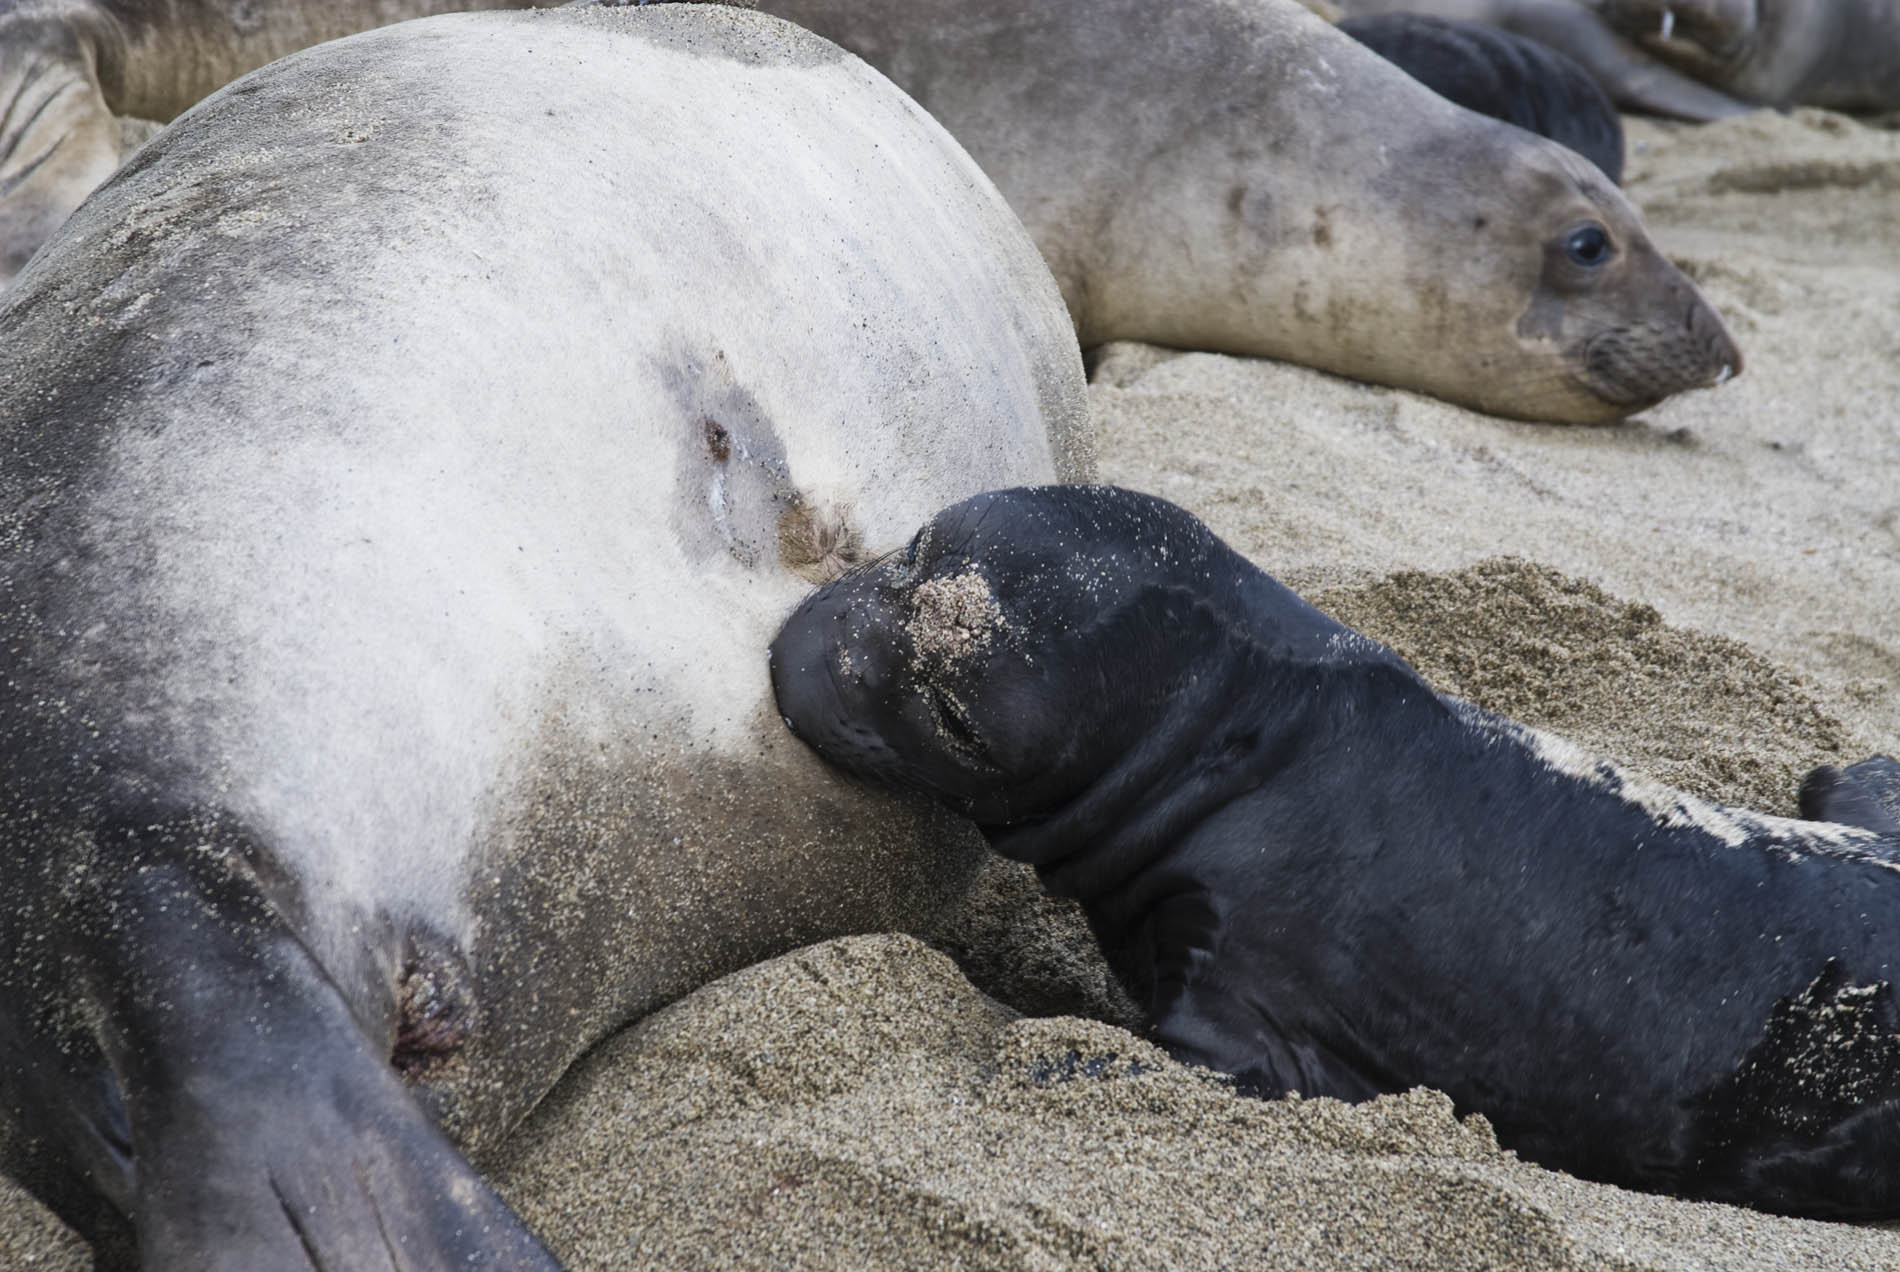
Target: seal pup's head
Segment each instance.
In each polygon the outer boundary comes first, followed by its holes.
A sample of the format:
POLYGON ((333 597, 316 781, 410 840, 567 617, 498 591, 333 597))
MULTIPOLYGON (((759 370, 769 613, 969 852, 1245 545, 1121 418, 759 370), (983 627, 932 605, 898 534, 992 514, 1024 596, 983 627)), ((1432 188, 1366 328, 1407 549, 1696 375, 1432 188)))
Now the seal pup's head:
POLYGON ((1302 650, 1319 657, 1343 629, 1255 570, 1188 513, 1165 500, 1113 487, 1055 486, 988 492, 938 513, 904 548, 859 567, 810 595, 785 624, 771 646, 771 676, 778 707, 789 728, 828 761, 855 775, 930 793, 992 832, 1050 817, 1090 789, 1200 752, 1259 655, 1302 650))

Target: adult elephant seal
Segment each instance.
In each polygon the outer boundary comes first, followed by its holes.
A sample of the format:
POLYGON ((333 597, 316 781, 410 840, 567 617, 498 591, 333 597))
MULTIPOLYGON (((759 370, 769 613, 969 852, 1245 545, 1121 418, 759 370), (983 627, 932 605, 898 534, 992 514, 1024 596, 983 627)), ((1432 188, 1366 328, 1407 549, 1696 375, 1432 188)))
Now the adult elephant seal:
POLYGON ((1628 415, 1683 389, 1718 383, 1741 368, 1741 354, 1696 288, 1655 250, 1632 206, 1600 171, 1563 147, 1454 106, 1290 0, 1188 0, 1170 5, 1137 0, 765 0, 762 5, 858 52, 928 108, 968 148, 1021 215, 1053 269, 1085 346, 1116 338, 1285 359, 1523 419, 1588 422, 1628 415))
POLYGON ((1607 94, 1625 108, 1697 121, 1716 120, 1762 106, 1812 105, 1847 111, 1900 110, 1900 0, 1340 0, 1345 11, 1357 15, 1412 12, 1497 26, 1535 39, 1583 64, 1607 94))
POLYGON ((979 849, 936 810, 843 787, 776 725, 761 651, 812 578, 895 541, 943 501, 1003 481, 1074 475, 1086 389, 1056 288, 1003 200, 935 122, 857 59, 782 22, 736 9, 664 7, 443 16, 328 44, 244 78, 168 129, 88 202, 25 271, 0 312, 0 1142, 5 1166, 117 1260, 134 1244, 146 1269, 532 1267, 548 1261, 450 1146, 489 1145, 605 1030, 722 972, 820 936, 915 923, 962 883, 979 849))
POLYGON ((1668 64, 1747 102, 1782 107, 1803 104, 1848 111, 1900 110, 1900 0, 1658 0, 1597 0, 1595 8, 1607 24, 1668 64))
POLYGON ((981 495, 937 515, 905 550, 821 589, 787 623, 770 652, 778 704, 792 730, 846 771, 927 793, 975 820, 999 852, 1035 865, 1050 891, 1076 898, 1157 1035, 1177 1056, 1235 1074, 1247 1089, 1357 1099, 1429 1084, 1490 1119, 1501 1142, 1534 1161, 1614 1183, 1806 1215, 1858 1218, 1900 1215, 1900 1022, 1891 987, 1900 959, 1900 823, 1893 819, 1897 767, 1882 759, 1809 782, 1807 812, 1857 825, 1786 820, 1710 805, 1587 758, 1567 744, 1435 693, 1393 653, 1312 609, 1163 500, 1110 488, 1046 488, 981 495))

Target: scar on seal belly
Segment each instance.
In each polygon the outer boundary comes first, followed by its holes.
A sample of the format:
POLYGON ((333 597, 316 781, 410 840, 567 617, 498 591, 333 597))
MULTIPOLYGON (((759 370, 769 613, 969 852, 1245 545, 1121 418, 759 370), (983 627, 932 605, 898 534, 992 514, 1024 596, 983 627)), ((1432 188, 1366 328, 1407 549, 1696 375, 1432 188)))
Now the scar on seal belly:
POLYGON ((1891 986, 1900 945, 1900 766, 1883 757, 1809 779, 1800 821, 1716 806, 1628 774, 1561 741, 1436 693, 1391 651, 1328 618, 1234 552, 1186 512, 1160 499, 1109 487, 1040 487, 983 494, 942 511, 905 549, 855 570, 806 599, 771 646, 773 687, 786 724, 824 758, 859 776, 925 792, 974 820, 999 852, 1034 865, 1051 892, 1076 898, 1158 1040, 1181 1059, 1231 1073, 1246 1091, 1358 1099, 1429 1084, 1492 1121, 1501 1142, 1533 1161, 1611 1183, 1810 1216, 1866 1218, 1900 1215, 1900 1021, 1891 986), (948 658, 919 629, 948 580, 982 594, 987 636, 948 658))

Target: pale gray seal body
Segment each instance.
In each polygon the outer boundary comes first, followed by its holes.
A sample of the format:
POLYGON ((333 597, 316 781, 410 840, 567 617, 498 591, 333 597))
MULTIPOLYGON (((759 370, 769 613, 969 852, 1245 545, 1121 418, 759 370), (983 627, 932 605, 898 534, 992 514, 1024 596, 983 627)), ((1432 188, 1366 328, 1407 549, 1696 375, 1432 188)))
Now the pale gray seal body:
POLYGON ((1583 64, 1617 103, 1631 109, 1699 121, 1717 119, 1761 106, 1811 105, 1846 111, 1880 111, 1900 108, 1900 0, 1341 0, 1342 8, 1355 15, 1409 12, 1490 24, 1534 38, 1583 64))
POLYGON ((1143 0, 1062 0, 1028 7, 1010 0, 766 0, 762 5, 858 52, 928 108, 973 153, 1025 221, 1057 277, 1084 345, 1119 339, 1282 358, 1370 381, 1407 387, 1502 415, 1584 422, 1627 415, 1682 389, 1718 383, 1740 369, 1741 356, 1708 303, 1648 240, 1636 210, 1595 167, 1558 145, 1454 106, 1290 0, 1197 0, 1160 6, 1143 0))
POLYGON ((782 22, 734 9, 659 7, 438 17, 321 46, 242 79, 166 131, 67 222, 0 306, 0 1162, 113 1257, 135 1245, 147 1268, 387 1267, 404 1267, 544 1265, 545 1257, 449 1146, 491 1143, 606 1029, 715 975, 803 941, 914 923, 961 884, 974 859, 933 811, 840 786, 776 726, 760 651, 815 574, 896 541, 942 501, 1006 481, 1076 475, 1085 386, 1066 314, 1035 249, 992 186, 936 123, 858 60, 782 22))

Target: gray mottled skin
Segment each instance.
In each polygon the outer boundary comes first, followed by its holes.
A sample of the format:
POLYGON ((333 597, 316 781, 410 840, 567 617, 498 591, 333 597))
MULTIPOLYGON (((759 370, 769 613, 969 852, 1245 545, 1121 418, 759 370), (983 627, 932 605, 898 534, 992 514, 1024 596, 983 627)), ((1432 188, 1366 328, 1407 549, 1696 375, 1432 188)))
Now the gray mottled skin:
POLYGON ((1084 345, 1117 338, 1284 358, 1362 379, 1416 389, 1502 415, 1582 422, 1623 416, 1683 389, 1717 383, 1740 368, 1740 356, 1712 309, 1646 237, 1637 211, 1593 166, 1555 144, 1453 106, 1290 0, 1103 0, 1022 5, 1011 0, 767 0, 760 6, 840 42, 892 77, 968 147, 1024 219, 1058 279, 1084 345), (1571 270, 1561 254, 1565 237, 1584 224, 1599 225, 1612 249, 1596 269, 1571 270))
POLYGON ((167 129, 65 223, 0 305, 0 1163, 94 1240, 107 1267, 138 1254, 147 1268, 542 1266, 545 1257, 454 1152, 490 1144, 604 1031, 729 969, 824 935, 914 924, 961 885, 976 857, 932 811, 838 784, 777 725, 762 651, 811 578, 894 543, 944 500, 1007 483, 1083 474, 1084 382, 1066 314, 1034 247, 994 189, 937 124, 856 58, 772 18, 706 5, 442 16, 325 44, 242 78, 167 129))
POLYGON ((1341 8, 1354 15, 1405 11, 1494 24, 1540 40, 1581 62, 1618 104, 1630 109, 1698 121, 1713 120, 1761 106, 1812 105, 1848 111, 1879 111, 1900 108, 1900 0, 1341 0, 1341 8))

